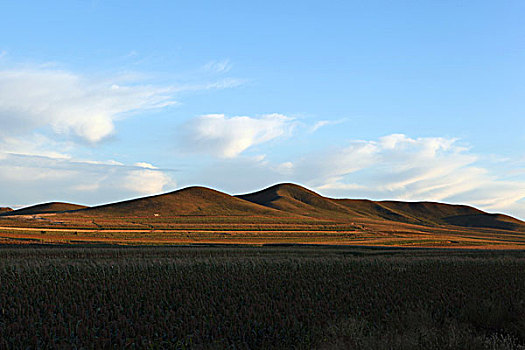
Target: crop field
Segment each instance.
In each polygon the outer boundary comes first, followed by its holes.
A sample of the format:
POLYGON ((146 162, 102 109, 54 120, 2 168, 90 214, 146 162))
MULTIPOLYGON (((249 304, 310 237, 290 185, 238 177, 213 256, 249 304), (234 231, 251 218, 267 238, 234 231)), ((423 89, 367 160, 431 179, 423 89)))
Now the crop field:
POLYGON ((311 349, 514 349, 525 348, 525 251, 418 249, 275 245, 269 246, 127 247, 0 245, 0 348, 160 348, 311 349))

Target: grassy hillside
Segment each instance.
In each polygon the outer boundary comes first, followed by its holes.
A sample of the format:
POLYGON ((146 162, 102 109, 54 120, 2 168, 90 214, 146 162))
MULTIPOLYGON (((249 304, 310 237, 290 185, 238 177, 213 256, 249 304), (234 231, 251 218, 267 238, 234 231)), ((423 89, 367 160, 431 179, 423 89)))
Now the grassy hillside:
POLYGON ((358 218, 365 218, 423 225, 450 225, 466 227, 493 228, 507 230, 525 231, 525 223, 512 217, 500 214, 489 214, 473 207, 462 205, 455 205, 431 202, 376 201, 357 199, 333 199, 325 197, 298 185, 288 183, 275 185, 257 192, 238 196, 238 198, 279 210, 310 217, 348 221, 358 218))
POLYGON ((68 211, 81 209, 86 208, 86 206, 68 203, 58 202, 48 202, 50 203, 45 203, 31 206, 3 213, 3 215, 31 215, 47 213, 52 213, 68 211))
POLYGON ((289 214, 246 201, 218 191, 203 187, 189 187, 179 190, 164 194, 130 200, 90 208, 78 211, 77 214, 88 216, 106 216, 110 217, 119 216, 134 216, 138 217, 163 216, 178 216, 191 215, 214 216, 289 216, 289 214))
POLYGON ((237 197, 254 203, 298 215, 326 219, 340 219, 347 220, 353 217, 363 216, 351 209, 339 204, 333 200, 322 196, 310 190, 295 184, 286 183, 272 186, 263 190, 249 194, 239 195, 237 197))

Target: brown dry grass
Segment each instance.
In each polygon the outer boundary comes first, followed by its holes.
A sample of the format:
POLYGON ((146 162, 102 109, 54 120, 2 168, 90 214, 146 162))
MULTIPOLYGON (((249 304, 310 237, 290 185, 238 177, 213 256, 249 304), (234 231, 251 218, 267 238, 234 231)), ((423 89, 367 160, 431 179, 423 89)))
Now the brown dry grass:
POLYGON ((234 230, 228 228, 227 224, 221 224, 219 229, 203 229, 203 224, 193 228, 187 225, 181 229, 96 229, 47 228, 15 227, 0 227, 0 239, 5 243, 20 243, 24 241, 53 244, 62 243, 152 244, 191 244, 195 243, 224 244, 252 244, 259 245, 277 243, 344 245, 390 246, 411 247, 439 247, 489 249, 525 249, 525 235, 493 231, 487 232, 470 229, 455 230, 420 228, 412 226, 386 227, 382 224, 375 225, 368 223, 365 229, 355 230, 334 230, 305 225, 309 230, 295 228, 291 230, 289 226, 283 224, 270 230, 261 230, 250 227, 242 230, 243 224, 236 224, 234 230))

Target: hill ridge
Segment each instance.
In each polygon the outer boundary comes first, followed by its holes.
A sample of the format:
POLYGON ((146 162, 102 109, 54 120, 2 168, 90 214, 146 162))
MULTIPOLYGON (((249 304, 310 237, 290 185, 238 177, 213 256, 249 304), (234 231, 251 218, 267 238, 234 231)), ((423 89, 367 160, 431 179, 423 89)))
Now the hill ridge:
POLYGON ((329 214, 332 218, 346 217, 348 219, 365 217, 369 218, 424 225, 449 225, 469 227, 492 228, 510 230, 525 230, 525 222, 513 217, 503 214, 492 214, 464 204, 451 204, 428 201, 421 201, 411 202, 391 200, 376 201, 365 199, 336 199, 323 196, 302 186, 291 183, 282 183, 273 185, 261 190, 251 193, 239 195, 237 197, 263 205, 299 214, 301 210, 307 210, 309 214, 319 218, 329 214), (308 206, 315 205, 321 203, 321 209, 305 208, 303 204, 298 205, 295 201, 301 201, 308 206), (332 209, 333 213, 326 213, 332 209))
POLYGON ((217 190, 201 186, 190 186, 180 189, 165 193, 101 205, 76 211, 80 215, 86 214, 107 215, 118 215, 122 216, 131 215, 139 216, 142 214, 148 216, 212 215, 261 215, 278 216, 282 214, 275 210, 249 202, 241 200, 233 196, 217 190))
POLYGON ((246 218, 260 216, 275 218, 291 218, 349 223, 358 220, 372 220, 393 225, 397 223, 431 226, 453 226, 525 231, 525 222, 504 214, 491 214, 467 205, 424 201, 411 202, 392 200, 375 201, 367 199, 338 199, 326 197, 300 185, 293 183, 278 183, 255 192, 233 196, 217 190, 202 186, 189 186, 169 192, 90 207, 61 202, 44 203, 8 212, 0 213, 1 216, 30 215, 56 213, 64 213, 86 217, 101 217, 202 216, 222 216, 229 217, 242 216, 246 218))

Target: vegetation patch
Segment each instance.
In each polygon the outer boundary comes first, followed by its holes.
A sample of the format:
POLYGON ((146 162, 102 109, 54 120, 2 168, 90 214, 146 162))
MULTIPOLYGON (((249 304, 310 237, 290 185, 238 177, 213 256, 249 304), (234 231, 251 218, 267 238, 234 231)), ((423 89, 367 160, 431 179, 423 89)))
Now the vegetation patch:
POLYGON ((0 348, 104 348, 111 347, 280 349, 284 348, 437 349, 516 349, 525 346, 525 253, 521 251, 465 251, 378 249, 280 246, 266 247, 143 247, 139 248, 51 247, 29 248, 19 247, 0 247, 0 348))

